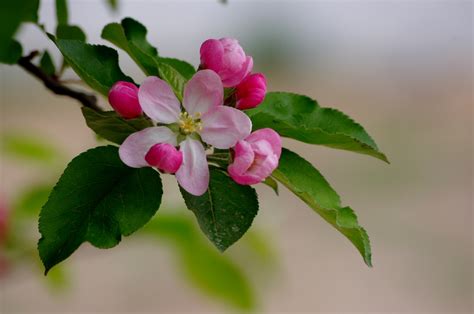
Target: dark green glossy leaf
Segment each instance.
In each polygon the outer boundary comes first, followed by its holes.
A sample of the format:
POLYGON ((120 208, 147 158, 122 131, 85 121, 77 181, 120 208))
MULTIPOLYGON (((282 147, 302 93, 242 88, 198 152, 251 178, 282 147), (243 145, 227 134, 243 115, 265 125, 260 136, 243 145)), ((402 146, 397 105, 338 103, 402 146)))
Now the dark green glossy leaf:
POLYGON ((20 43, 13 39, 15 34, 22 22, 37 22, 38 16, 39 0, 21 0, 9 1, 5 0, 0 2, 0 63, 11 64, 15 64, 21 56, 22 50, 20 43))
POLYGON ((156 61, 158 57, 158 50, 150 44, 146 39, 147 31, 143 25, 131 18, 126 18, 122 20, 121 24, 116 23, 112 23, 105 26, 102 32, 102 38, 111 42, 128 53, 132 58, 142 69, 147 75, 158 75, 158 71, 156 67, 156 61))
POLYGON ((171 86, 175 94, 180 101, 183 99, 184 87, 187 81, 185 77, 180 74, 177 70, 168 64, 159 62, 157 64, 159 76, 171 86))
POLYGON ((221 171, 211 167, 210 172, 210 181, 208 191, 201 196, 194 196, 181 189, 187 207, 194 213, 203 232, 219 250, 224 251, 230 246, 242 237, 251 225, 258 211, 258 202, 257 195, 254 189, 249 186, 240 185, 234 182, 231 178, 221 171))
POLYGON ((116 81, 125 81, 134 82, 131 78, 125 75, 121 70, 118 63, 118 54, 114 49, 104 46, 87 44, 81 41, 77 40, 56 39, 55 42, 67 62, 82 79, 92 88, 106 96, 109 90, 116 81))
POLYGON ((343 113, 335 109, 320 107, 317 102, 308 97, 295 94, 279 92, 272 92, 267 94, 263 103, 256 108, 246 111, 253 123, 254 130, 268 127, 273 129, 283 136, 295 139, 306 143, 324 145, 333 148, 341 149, 369 155, 388 162, 387 158, 378 148, 374 141, 367 133, 362 126, 343 113))
POLYGON ((147 223, 156 212, 160 206, 162 194, 162 186, 159 174, 151 168, 136 169, 125 166, 119 158, 117 147, 107 146, 89 150, 79 155, 71 161, 51 193, 47 202, 42 208, 39 221, 39 230, 42 236, 38 245, 39 252, 47 273, 51 268, 71 255, 83 242, 87 241, 99 248, 111 248, 119 243, 122 235, 129 235, 147 223))
POLYGON ((86 107, 82 107, 82 112, 88 126, 98 135, 103 138, 116 144, 120 144, 131 134, 154 125, 149 120, 143 117, 132 119, 125 119, 117 115, 114 111, 102 112, 98 112, 86 107))
POLYGON ((332 188, 318 170, 314 168, 311 164, 296 154, 284 148, 279 163, 279 167, 273 172, 272 177, 279 181, 321 216, 325 220, 338 230, 352 242, 359 251, 367 265, 371 267, 371 251, 370 242, 367 233, 358 223, 357 218, 354 212, 351 208, 341 206, 339 195, 332 188))
POLYGON ((22 54, 22 48, 21 44, 17 41, 13 39, 6 39, 0 48, 0 63, 8 64, 13 65, 11 64, 16 64, 17 62, 20 58, 22 54))
POLYGON ((55 75, 56 71, 55 66, 51 57, 49 53, 45 50, 41 58, 40 63, 40 67, 44 73, 50 76, 51 76, 55 75))
POLYGON ((190 64, 185 61, 177 59, 171 58, 160 57, 159 59, 159 63, 168 65, 177 71, 180 75, 184 77, 187 82, 196 72, 195 68, 190 64))
POLYGON ((57 23, 59 24, 63 24, 65 25, 69 23, 69 18, 68 9, 67 0, 57 0, 55 1, 56 15, 57 23))
POLYGON ((173 74, 169 71, 175 71, 186 81, 192 77, 196 71, 192 65, 184 61, 172 58, 160 57, 156 48, 149 43, 147 39, 147 30, 144 25, 133 19, 129 18, 125 18, 120 23, 112 23, 105 26, 102 32, 102 38, 109 41, 129 54, 130 56, 140 67, 147 75, 165 75, 164 79, 170 79, 173 74), (161 64, 168 65, 164 69, 159 69, 161 64), (162 70, 163 74, 158 71, 162 70))
POLYGON ((174 209, 173 210, 174 214, 166 214, 160 213, 159 217, 150 221, 143 229, 144 234, 156 236, 157 240, 164 240, 169 242, 170 246, 176 253, 176 262, 185 277, 201 292, 236 308, 243 310, 253 309, 255 305, 255 296, 251 284, 246 276, 244 271, 233 260, 230 256, 220 253, 214 249, 198 230, 191 219, 174 209))
POLYGON ((61 24, 57 26, 56 33, 57 38, 62 39, 74 40, 78 40, 82 42, 86 42, 86 35, 82 30, 80 27, 73 25, 67 25, 61 24))

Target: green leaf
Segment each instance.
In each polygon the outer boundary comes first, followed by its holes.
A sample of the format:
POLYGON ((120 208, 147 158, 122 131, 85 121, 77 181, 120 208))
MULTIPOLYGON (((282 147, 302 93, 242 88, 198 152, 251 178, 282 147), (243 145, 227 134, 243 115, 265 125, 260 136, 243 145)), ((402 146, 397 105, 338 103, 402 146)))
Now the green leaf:
POLYGON ((184 77, 187 82, 196 72, 195 68, 190 64, 185 61, 177 59, 171 58, 160 57, 159 59, 159 63, 168 65, 177 71, 180 75, 184 77))
POLYGON ((11 64, 15 64, 21 56, 22 50, 20 43, 13 39, 16 32, 23 22, 37 22, 38 16, 39 0, 17 0, 13 1, 0 1, 0 63, 11 64))
POLYGON ((192 65, 184 61, 172 58, 160 57, 156 48, 149 43, 146 37, 147 33, 146 27, 137 21, 131 18, 125 18, 120 23, 111 23, 105 26, 100 37, 107 40, 123 50, 132 58, 147 75, 157 75, 168 81, 175 82, 175 91, 183 88, 178 84, 183 84, 193 76, 196 71, 192 65))
POLYGON ((181 189, 181 192, 188 208, 195 214, 201 229, 204 233, 219 250, 224 251, 230 246, 242 237, 249 228, 258 211, 258 202, 257 195, 254 189, 249 186, 245 186, 237 184, 223 172, 214 168, 210 168, 210 181, 208 191, 201 196, 194 196, 181 189))
MULTIPOLYGON (((151 220, 143 230, 145 234, 154 236, 159 240, 167 240, 176 255, 176 264, 187 280, 203 293, 218 300, 241 310, 249 310, 255 308, 255 294, 249 280, 245 275, 243 269, 236 264, 230 256, 221 254, 211 247, 196 227, 194 223, 185 215, 180 212, 172 214, 164 214, 161 212, 159 218, 151 220)), ((174 208, 172 212, 178 212, 174 208)))
POLYGON ((40 67, 44 73, 48 75, 48 76, 52 76, 55 75, 56 71, 55 66, 51 57, 48 51, 46 50, 45 50, 41 58, 40 63, 40 67))
POLYGON ((58 160, 59 153, 56 148, 42 139, 31 135, 11 133, 8 133, 1 136, 0 146, 2 153, 9 155, 13 157, 47 164, 51 164, 58 160))
POLYGON ((151 168, 144 168, 136 169, 125 166, 120 160, 117 147, 107 146, 89 150, 79 155, 71 161, 51 193, 47 202, 42 208, 39 221, 39 230, 42 236, 38 244, 39 253, 45 267, 46 273, 55 265, 69 257, 83 242, 87 241, 99 248, 111 248, 119 243, 122 235, 127 236, 140 228, 150 220, 159 208, 162 196, 162 186, 159 174, 151 168))
POLYGON ((104 46, 87 44, 81 41, 77 40, 56 39, 55 43, 68 63, 74 70, 90 87, 106 96, 109 90, 116 81, 125 81, 134 82, 131 78, 125 75, 121 70, 118 63, 118 54, 114 49, 104 46))
POLYGON ((56 29, 56 34, 57 38, 62 39, 73 40, 77 40, 83 42, 87 41, 86 40, 86 35, 79 26, 71 25, 59 24, 56 29))
POLYGON ((279 195, 279 190, 277 181, 276 181, 270 176, 271 177, 267 177, 262 183, 266 185, 272 189, 275 193, 277 195, 279 195))
POLYGON ((115 11, 118 9, 118 0, 106 0, 107 3, 112 10, 115 11))
POLYGON ((272 92, 267 94, 263 103, 256 108, 246 111, 253 123, 254 130, 268 127, 273 129, 283 136, 295 139, 306 143, 324 145, 333 148, 341 149, 369 155, 388 162, 387 158, 378 148, 374 141, 367 133, 362 126, 355 122, 349 117, 343 113, 335 109, 320 107, 317 102, 306 96, 288 93, 278 92, 272 92))
POLYGON ((365 262, 368 266, 372 266, 371 261, 371 251, 370 242, 367 233, 358 223, 357 218, 353 210, 348 207, 341 207, 340 199, 338 195, 320 173, 308 162, 296 154, 284 148, 279 163, 279 167, 273 172, 272 177, 279 181, 315 211, 330 224, 338 230, 352 242, 363 257, 365 262))
POLYGON ((147 75, 158 75, 158 71, 156 67, 156 61, 158 57, 158 50, 146 40, 147 30, 143 25, 131 18, 126 18, 122 20, 121 24, 113 23, 106 25, 103 30, 101 36, 102 38, 111 42, 128 53, 133 60, 138 64, 147 75))
POLYGON ((103 29, 100 37, 112 43, 126 52, 130 54, 130 51, 128 45, 128 39, 127 39, 123 28, 121 24, 117 23, 111 23, 106 25, 103 29))
POLYGON ((179 100, 182 101, 183 99, 184 87, 187 81, 185 77, 183 76, 176 70, 168 64, 159 62, 157 64, 158 68, 159 76, 170 85, 173 91, 179 100))
POLYGON ((69 23, 69 18, 68 9, 67 0, 56 0, 55 3, 56 13, 57 23, 60 24, 65 24, 65 25, 69 23))
POLYGON ((46 184, 42 184, 40 185, 35 185, 30 187, 26 190, 22 192, 18 198, 15 201, 13 205, 14 210, 13 214, 16 216, 28 218, 37 217, 40 211, 41 207, 45 204, 52 189, 52 185, 46 184))
POLYGON ((17 62, 20 58, 22 54, 22 48, 21 44, 17 41, 12 39, 8 39, 6 40, 5 41, 5 45, 2 45, 0 49, 0 63, 8 64, 13 65, 11 64, 16 64, 17 62))
POLYGON ((98 112, 92 109, 83 106, 81 109, 87 125, 98 135, 107 140, 117 144, 120 144, 131 134, 146 128, 153 126, 151 121, 143 117, 132 119, 125 119, 118 116, 114 111, 102 112, 98 112))

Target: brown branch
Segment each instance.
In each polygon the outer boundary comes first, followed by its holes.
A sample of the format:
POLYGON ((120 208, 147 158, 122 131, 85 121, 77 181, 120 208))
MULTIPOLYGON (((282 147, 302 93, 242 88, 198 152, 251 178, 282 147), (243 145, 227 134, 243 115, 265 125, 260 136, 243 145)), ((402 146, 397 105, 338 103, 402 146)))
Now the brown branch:
POLYGON ((72 89, 66 86, 61 84, 55 77, 50 76, 45 73, 37 66, 30 61, 37 55, 37 52, 33 52, 27 56, 21 57, 18 62, 18 65, 26 71, 42 81, 46 88, 50 90, 54 93, 58 95, 62 95, 70 97, 77 100, 84 106, 92 109, 96 111, 102 111, 98 105, 96 96, 72 89))

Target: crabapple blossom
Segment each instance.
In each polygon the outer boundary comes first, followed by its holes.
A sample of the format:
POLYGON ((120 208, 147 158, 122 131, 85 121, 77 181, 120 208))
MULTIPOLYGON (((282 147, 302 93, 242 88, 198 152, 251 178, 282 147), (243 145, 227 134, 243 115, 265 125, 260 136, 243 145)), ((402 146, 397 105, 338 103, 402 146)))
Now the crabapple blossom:
POLYGON ((244 51, 236 39, 228 38, 222 38, 220 39, 208 39, 201 45, 200 52, 201 68, 210 69, 216 72, 221 79, 224 87, 233 87, 239 84, 251 71, 253 67, 253 61, 252 57, 246 55, 244 51))
MULTIPOLYGON (((159 167, 169 162, 158 160, 167 155, 160 150, 170 150, 169 146, 158 147, 156 144, 166 143, 174 147, 179 146, 179 150, 182 154, 182 162, 175 174, 178 182, 183 189, 194 195, 201 195, 207 190, 209 182, 209 170, 206 154, 206 148, 210 146, 221 149, 228 149, 249 135, 252 127, 251 122, 247 115, 240 110, 223 105, 223 85, 219 76, 213 70, 201 70, 196 73, 185 86, 182 106, 169 85, 164 81, 157 77, 152 76, 145 79, 139 89, 138 96, 139 102, 145 114, 161 126, 150 127, 132 134, 121 144, 119 151, 121 160, 130 167, 159 167)), ((179 157, 175 156, 170 164, 176 165, 179 157)))
POLYGON ((266 80, 264 75, 260 73, 256 73, 248 76, 236 87, 236 108, 242 110, 248 109, 256 107, 264 100, 266 92, 266 80))
POLYGON ((117 81, 112 87, 109 92, 108 97, 109 102, 115 111, 121 116, 128 119, 132 118, 136 118, 142 114, 142 109, 139 103, 138 98, 138 87, 134 84, 129 82, 123 81, 117 81))
POLYGON ((278 164, 282 149, 281 139, 278 133, 268 127, 254 132, 244 139, 237 142, 233 150, 233 163, 228 166, 228 172, 232 179, 236 182, 243 185, 250 185, 260 183, 271 174, 278 164))

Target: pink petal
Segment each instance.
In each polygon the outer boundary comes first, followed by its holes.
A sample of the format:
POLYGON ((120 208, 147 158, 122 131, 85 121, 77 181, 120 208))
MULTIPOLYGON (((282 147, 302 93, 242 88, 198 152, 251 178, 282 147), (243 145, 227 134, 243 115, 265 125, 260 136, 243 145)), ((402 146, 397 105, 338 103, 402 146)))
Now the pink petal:
POLYGON ((196 73, 185 86, 183 104, 186 111, 192 115, 199 113, 203 114, 218 106, 223 104, 223 86, 220 78, 213 70, 201 70, 196 73))
POLYGON ((179 119, 179 115, 181 111, 180 103, 169 85, 164 81, 156 77, 151 76, 146 78, 139 89, 138 96, 140 104, 143 110, 149 117, 155 121, 168 124, 175 122, 179 119))
POLYGON ((151 148, 145 156, 145 159, 150 166, 155 167, 161 170, 166 173, 174 173, 178 170, 182 163, 183 157, 182 152, 177 150, 173 145, 166 143, 160 143, 152 146, 151 148))
POLYGON ((247 171, 251 166, 254 160, 255 156, 251 146, 247 141, 242 140, 237 142, 237 143, 233 149, 234 154, 234 158, 233 163, 229 165, 228 169, 229 173, 237 175, 241 175, 247 171))
POLYGON ((257 141, 264 140, 269 142, 272 147, 273 151, 277 156, 279 158, 281 154, 282 148, 282 144, 280 135, 275 131, 273 129, 267 128, 263 128, 265 129, 260 129, 254 132, 248 136, 245 140, 250 143, 256 143, 257 141))
POLYGON ((167 143, 176 146, 177 142, 176 136, 169 128, 161 126, 163 127, 150 127, 134 133, 127 137, 121 145, 119 149, 119 155, 121 160, 130 167, 137 168, 150 166, 144 158, 152 146, 158 143, 167 143))
POLYGON ((213 70, 217 72, 221 68, 223 55, 224 53, 224 48, 222 44, 219 40, 213 39, 208 39, 201 45, 200 52, 201 65, 206 68, 213 70))
POLYGON ((138 87, 134 84, 129 82, 121 81, 117 81, 111 88, 109 92, 108 97, 109 102, 115 111, 121 116, 127 119, 135 118, 142 115, 142 109, 139 103, 138 98, 138 87))
POLYGON ((221 77, 225 77, 222 81, 224 87, 233 87, 241 83, 252 70, 253 66, 253 58, 249 56, 247 56, 245 61, 242 65, 241 69, 237 72, 232 75, 221 74, 221 77))
POLYGON ((202 116, 202 122, 203 128, 200 133, 203 141, 220 149, 226 149, 235 145, 238 141, 243 139, 249 135, 252 128, 252 124, 248 116, 241 111, 234 108, 222 106, 218 106, 213 110, 202 116))
POLYGON ((209 183, 209 170, 205 150, 201 142, 190 138, 188 138, 180 144, 180 150, 183 154, 183 161, 181 166, 176 173, 176 179, 182 188, 191 194, 198 196, 203 194, 207 191, 209 183))

